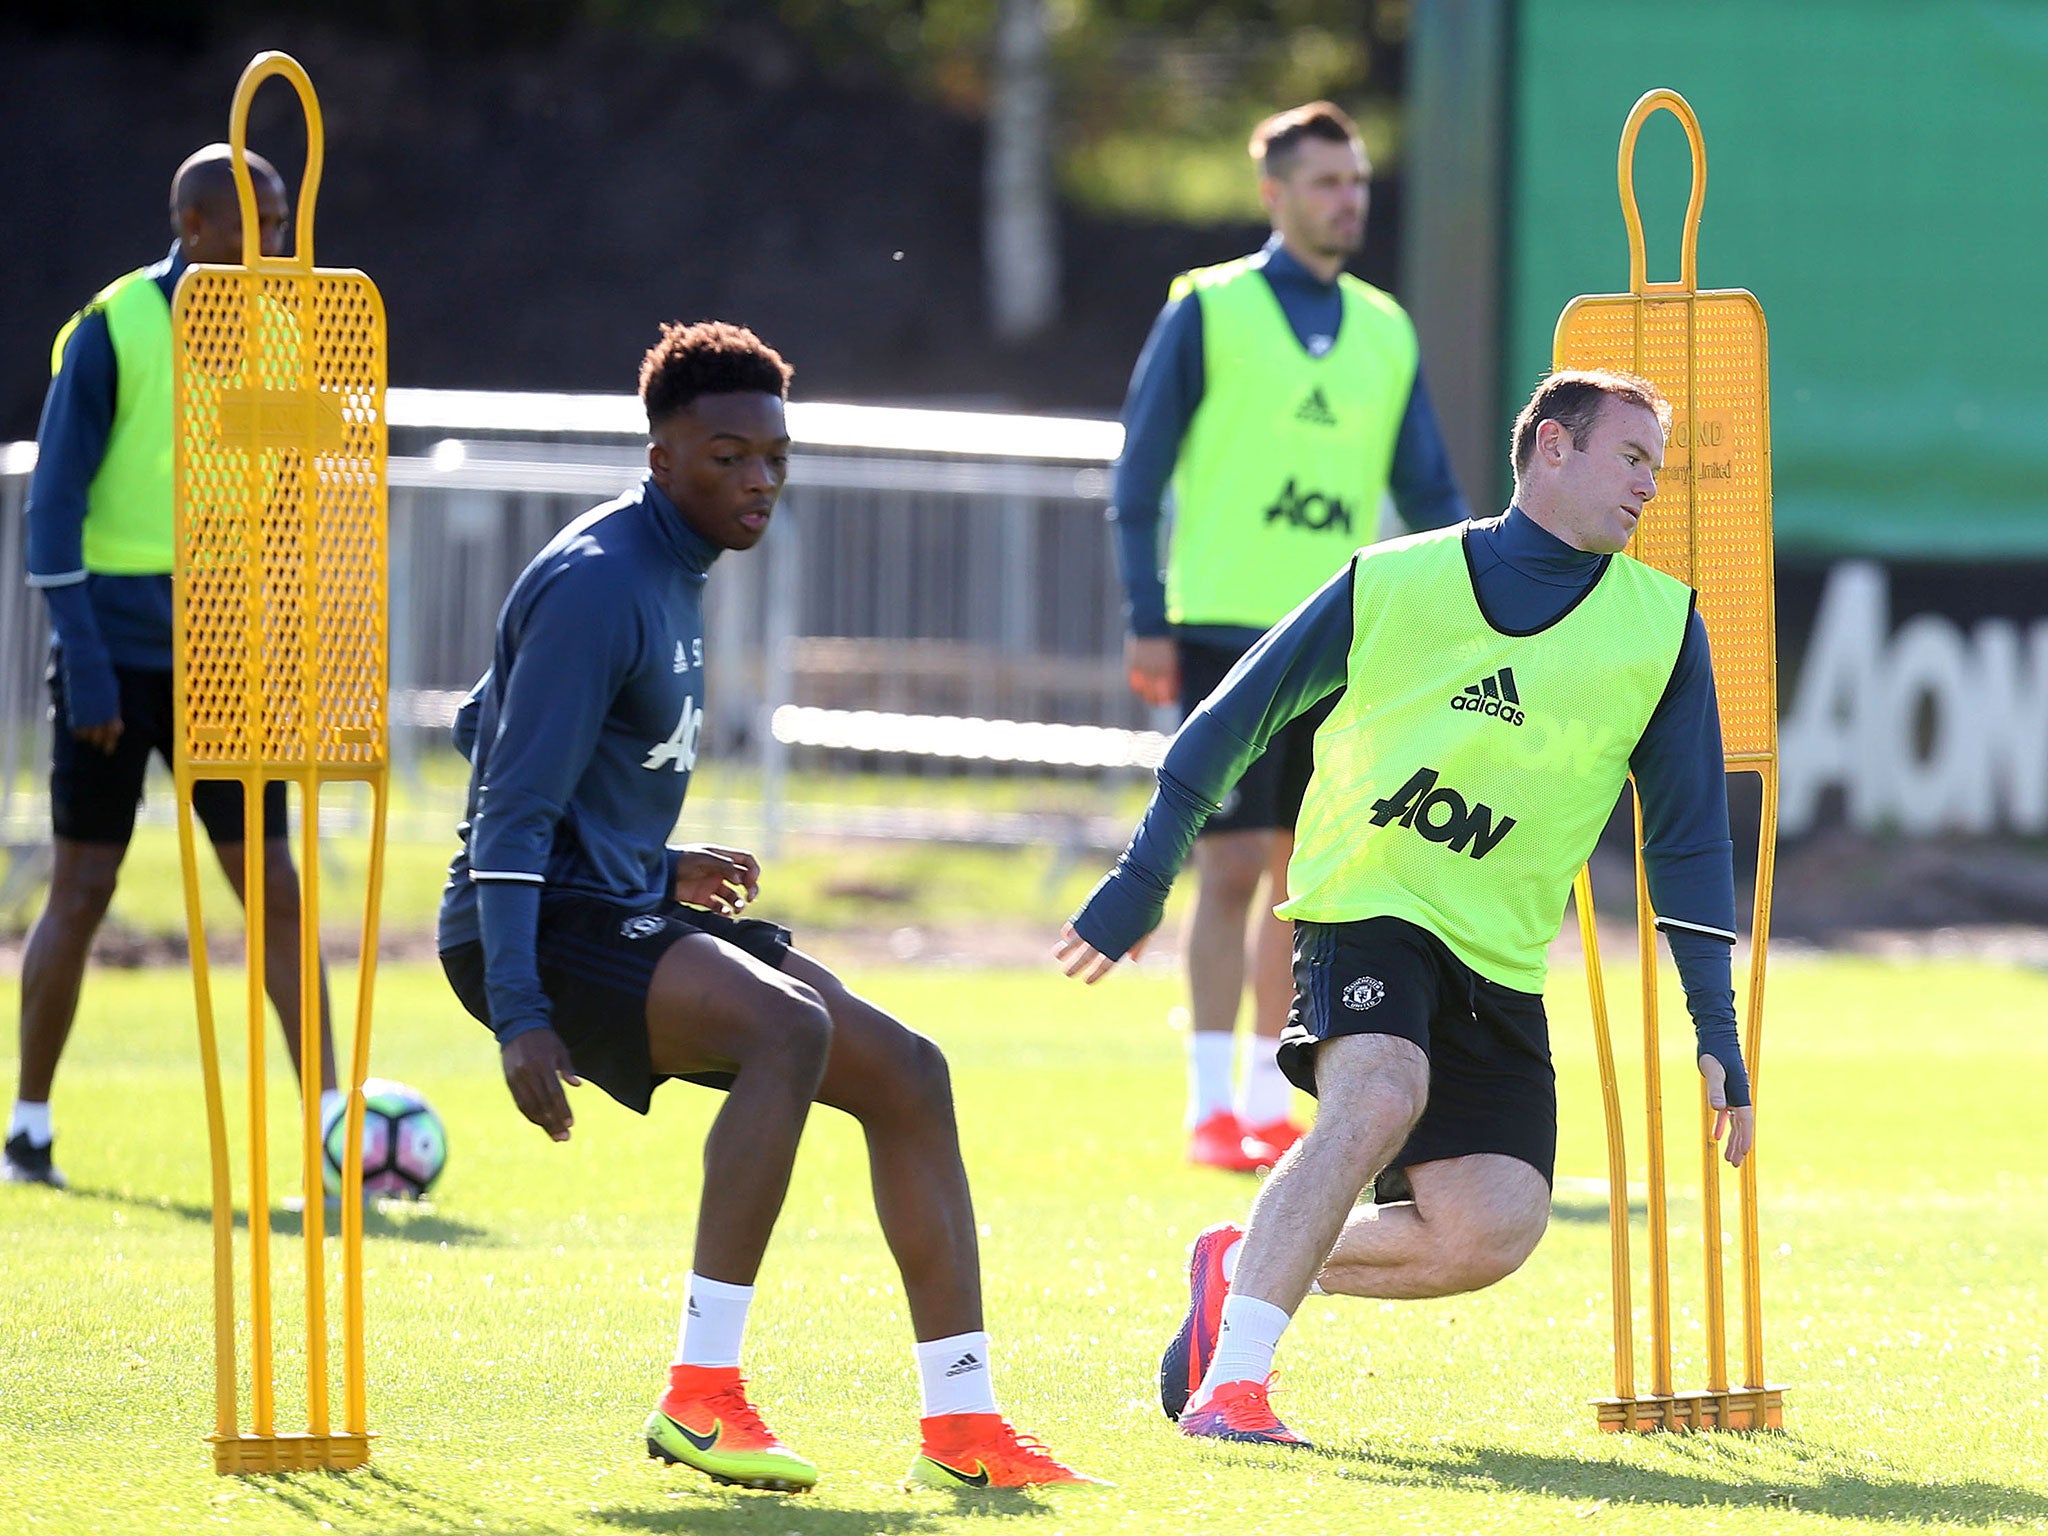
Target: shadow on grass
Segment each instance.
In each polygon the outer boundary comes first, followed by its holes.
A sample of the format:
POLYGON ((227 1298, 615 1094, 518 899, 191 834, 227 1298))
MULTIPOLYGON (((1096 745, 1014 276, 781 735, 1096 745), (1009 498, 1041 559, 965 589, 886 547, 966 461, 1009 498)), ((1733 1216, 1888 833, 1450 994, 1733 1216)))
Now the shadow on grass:
POLYGON ((471 1536, 479 1529, 488 1529, 496 1536, 520 1536, 530 1531, 559 1529, 552 1524, 544 1527, 505 1522, 502 1512, 425 1490, 374 1465, 349 1473, 294 1473, 256 1476, 247 1480, 313 1523, 343 1531, 375 1531, 380 1536, 471 1536))
MULTIPOLYGON (((496 1241, 488 1229, 445 1216, 430 1206, 380 1200, 364 1207, 363 1228, 365 1236, 434 1244, 489 1246, 496 1241)), ((124 1206, 140 1212, 160 1213, 209 1226, 214 1216, 210 1205, 145 1196, 123 1189, 72 1186, 70 1198, 124 1206)), ((272 1207, 269 1227, 274 1235, 297 1238, 303 1230, 301 1212, 287 1207, 272 1207)), ((329 1207, 326 1213, 326 1230, 329 1237, 339 1235, 339 1208, 329 1207)), ((247 1209, 237 1206, 232 1223, 238 1231, 248 1228, 247 1209)))
POLYGON ((800 1527, 804 1536, 865 1536, 869 1533, 914 1533, 940 1529, 965 1516, 979 1519, 1034 1517, 1057 1513, 1055 1505, 1027 1490, 960 1491, 922 1490, 918 1496, 932 1507, 888 1510, 818 1507, 809 1496, 746 1492, 716 1488, 664 1500, 660 1505, 593 1510, 591 1520, 632 1531, 687 1531, 693 1533, 744 1533, 800 1527))
MULTIPOLYGON (((1609 1209, 1606 1196, 1554 1193, 1550 1209, 1550 1219, 1556 1222, 1605 1226, 1609 1220, 1609 1209)), ((1628 1208, 1631 1218, 1647 1217, 1647 1202, 1631 1199, 1628 1208)))
POLYGON ((561 1530, 562 1519, 586 1520, 627 1531, 718 1533, 784 1532, 798 1525, 805 1536, 908 1536, 940 1529, 963 1517, 986 1519, 1019 1518, 1057 1513, 1057 1506, 1030 1490, 920 1491, 921 1508, 875 1509, 820 1507, 807 1496, 695 1486, 655 1503, 586 1511, 580 1501, 567 1501, 538 1525, 506 1520, 502 1510, 424 1488, 374 1465, 349 1473, 303 1472, 252 1476, 242 1481, 307 1519, 339 1531, 376 1532, 378 1536, 472 1536, 481 1528, 502 1536, 561 1530))
POLYGON ((1877 1462, 1854 1461, 1837 1449, 1815 1446, 1787 1434, 1720 1434, 1642 1437, 1624 1443, 1651 1449, 1655 1462, 1543 1454, 1470 1444, 1354 1451, 1325 1445, 1312 1454, 1335 1464, 1339 1475, 1374 1482, 1538 1494, 1587 1505, 1615 1503, 1786 1509, 1877 1521, 1979 1525, 2048 1519, 2048 1491, 1977 1480, 1926 1484, 1877 1462))

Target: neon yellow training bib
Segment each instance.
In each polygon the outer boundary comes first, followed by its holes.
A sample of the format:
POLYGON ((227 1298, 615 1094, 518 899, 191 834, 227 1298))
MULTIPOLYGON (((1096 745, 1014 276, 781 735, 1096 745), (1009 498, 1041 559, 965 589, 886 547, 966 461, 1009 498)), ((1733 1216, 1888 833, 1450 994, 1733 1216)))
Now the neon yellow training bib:
POLYGON ((1204 393, 1181 446, 1173 479, 1176 510, 1166 576, 1167 616, 1174 624, 1270 627, 1331 578, 1355 548, 1372 540, 1392 463, 1394 445, 1416 376, 1418 351, 1412 323, 1392 297, 1346 273, 1340 276, 1341 318, 1331 349, 1318 358, 1303 348, 1262 271, 1245 258, 1177 277, 1171 294, 1197 296, 1203 325, 1204 393))
POLYGON ((85 570, 101 575, 165 575, 173 569, 172 341, 169 303, 147 270, 137 270, 107 286, 60 330, 52 350, 52 376, 61 369, 65 346, 82 318, 96 309, 105 315, 116 362, 117 377, 114 419, 102 459, 90 486, 82 536, 85 570))
POLYGON ((1541 992, 1569 888, 1618 800, 1633 752, 1676 666, 1694 595, 1684 584, 1625 555, 1615 555, 1586 596, 1546 629, 1524 635, 1502 633, 1484 616, 1475 593, 1460 527, 1395 540, 1361 552, 1354 564, 1354 628, 1346 690, 1316 736, 1314 772, 1298 823, 1282 916, 1332 924, 1391 915, 1433 932, 1476 973, 1517 991, 1541 992))

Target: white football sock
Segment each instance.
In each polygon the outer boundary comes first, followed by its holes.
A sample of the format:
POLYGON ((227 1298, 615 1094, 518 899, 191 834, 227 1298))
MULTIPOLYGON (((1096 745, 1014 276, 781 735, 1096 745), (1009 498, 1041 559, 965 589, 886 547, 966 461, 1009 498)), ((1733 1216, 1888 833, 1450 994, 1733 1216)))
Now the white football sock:
POLYGON ((32 1145, 40 1147, 50 1145, 54 1139, 51 1112, 48 1102, 17 1100, 14 1105, 6 1139, 12 1140, 16 1135, 26 1133, 32 1145))
POLYGON ((985 1330, 916 1343, 915 1350, 921 1385, 924 1418, 947 1414, 997 1412, 992 1386, 989 1337, 985 1330))
POLYGON ((738 1367, 749 1305, 754 1295, 754 1286, 728 1284, 691 1273, 685 1276, 686 1301, 679 1327, 675 1364, 705 1367, 738 1367))
POLYGON ((1190 1031, 1187 1040, 1188 1062, 1188 1117, 1186 1128, 1192 1130, 1218 1112, 1231 1109, 1236 1045, 1234 1033, 1220 1031, 1190 1031))
POLYGON ((1270 1374, 1277 1345, 1290 1321, 1289 1314, 1278 1307, 1254 1298, 1233 1294, 1224 1301, 1217 1347, 1202 1383, 1187 1406, 1191 1410, 1205 1405, 1218 1385, 1236 1381, 1264 1382, 1270 1374))
POLYGON ((1238 1115, 1247 1127, 1263 1126, 1291 1117, 1294 1089, 1279 1067, 1274 1055, 1274 1043, 1264 1037, 1254 1037, 1238 1092, 1238 1115))
POLYGON ((1241 1237, 1232 1241, 1223 1254, 1220 1265, 1226 1287, 1232 1284, 1241 1254, 1244 1239, 1241 1237))

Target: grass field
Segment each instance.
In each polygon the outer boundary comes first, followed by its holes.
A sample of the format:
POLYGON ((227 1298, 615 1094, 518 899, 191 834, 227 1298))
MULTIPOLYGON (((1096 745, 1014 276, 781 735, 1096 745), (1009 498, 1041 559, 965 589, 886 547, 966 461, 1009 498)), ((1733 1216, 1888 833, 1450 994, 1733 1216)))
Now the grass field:
MULTIPOLYGON (((1551 1235, 1522 1273, 1484 1295, 1414 1305, 1310 1299, 1282 1350, 1282 1411, 1321 1452, 1231 1451, 1181 1441, 1160 1416, 1151 1377, 1184 1303, 1183 1249, 1201 1225, 1245 1209, 1253 1184, 1178 1162, 1179 1046, 1162 1019, 1180 990, 1170 974, 1133 972, 1087 992, 1048 973, 877 970, 854 977, 863 990, 939 1037, 951 1053, 982 1223, 998 1390, 1016 1421, 1117 1487, 975 1497, 900 1492, 918 1411, 904 1310, 866 1199, 861 1150, 846 1121, 814 1120, 755 1309, 747 1363, 771 1422, 825 1469, 820 1489, 803 1499, 729 1491, 644 1460, 637 1432, 671 1347, 711 1095, 670 1086, 644 1122, 582 1091, 575 1141, 557 1148, 516 1117, 487 1042, 425 966, 388 967, 381 979, 376 1070, 423 1086, 451 1124, 452 1165, 432 1208, 374 1216, 368 1245, 373 1469, 357 1475, 216 1479, 202 1441, 211 1419, 207 1182, 188 978, 179 969, 94 974, 58 1093, 59 1146, 74 1192, 0 1187, 0 1532, 876 1532, 1833 1531, 1932 1528, 2048 1529, 2048 1384, 2042 1372, 2048 1169, 2038 1098, 2048 1074, 2048 977, 1974 965, 1785 960, 1774 971, 1762 1128, 1770 1374, 1790 1386, 1786 1435, 1623 1439, 1597 1435, 1585 1400, 1608 1389, 1606 1261, 1597 1109, 1577 973, 1560 971, 1552 987, 1565 1125, 1551 1235)), ((1697 1162, 1674 1150, 1682 1378, 1697 1375, 1697 1162)))

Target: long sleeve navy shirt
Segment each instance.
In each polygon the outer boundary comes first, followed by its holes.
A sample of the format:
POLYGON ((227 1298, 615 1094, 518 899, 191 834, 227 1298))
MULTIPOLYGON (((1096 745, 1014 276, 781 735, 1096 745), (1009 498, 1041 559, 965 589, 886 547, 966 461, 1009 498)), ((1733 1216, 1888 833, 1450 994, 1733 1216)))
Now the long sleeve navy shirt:
POLYGON ((501 1042, 551 1022, 535 963, 535 941, 544 892, 577 892, 645 912, 669 899, 674 872, 665 840, 677 822, 694 765, 702 719, 704 648, 702 591, 717 550, 697 535, 649 477, 634 491, 575 520, 544 547, 517 579, 499 615, 492 665, 458 713, 454 736, 473 765, 460 849, 451 864, 438 924, 441 949, 481 940, 491 1026, 501 1042))
MULTIPOLYGON (((1169 300, 1157 317, 1135 367, 1122 414, 1126 440, 1115 470, 1111 516, 1130 632, 1143 638, 1169 633, 1160 563, 1161 506, 1185 436, 1206 389, 1201 305, 1193 293, 1169 300)), ((1457 485, 1419 366, 1396 438, 1388 485, 1399 515, 1410 531, 1450 525, 1470 516, 1457 485)), ((1277 232, 1250 260, 1270 284, 1291 328, 1305 349, 1319 355, 1335 343, 1344 305, 1338 282, 1321 280, 1286 250, 1277 232)), ((1185 638, 1241 648, 1255 640, 1260 631, 1232 626, 1185 626, 1177 632, 1185 638)))
MULTIPOLYGON (((26 508, 28 585, 42 589, 49 609, 71 724, 82 727, 104 723, 119 714, 115 666, 169 671, 174 662, 171 575, 111 575, 87 571, 83 555, 83 530, 90 486, 104 459, 113 429, 119 380, 116 357, 104 313, 89 308, 66 341, 59 368, 48 390, 38 430, 38 458, 30 483, 26 508)), ((164 259, 145 270, 169 302, 187 263, 176 243, 164 259)))
MULTIPOLYGON (((1157 789, 1127 849, 1073 920, 1079 936, 1104 955, 1120 957, 1160 920, 1168 891, 1201 828, 1243 770, 1280 727, 1347 683, 1353 634, 1353 576, 1349 565, 1259 642, 1177 732, 1159 771, 1157 789)), ((1672 677, 1629 761, 1644 819, 1644 859, 1653 907, 1677 965, 1703 1053, 1715 1056, 1726 1070, 1729 1104, 1748 1104, 1748 1086, 1737 1039, 1729 965, 1735 930, 1733 874, 1720 725, 1706 629, 1696 610, 1690 616, 1672 677)), ((1576 551, 1512 507, 1501 517, 1470 525, 1465 538, 1479 602, 1493 624, 1505 630, 1534 630, 1554 622, 1598 580, 1610 557, 1576 551)))

